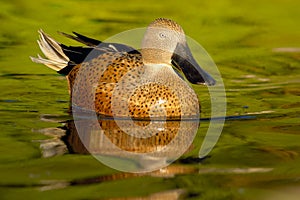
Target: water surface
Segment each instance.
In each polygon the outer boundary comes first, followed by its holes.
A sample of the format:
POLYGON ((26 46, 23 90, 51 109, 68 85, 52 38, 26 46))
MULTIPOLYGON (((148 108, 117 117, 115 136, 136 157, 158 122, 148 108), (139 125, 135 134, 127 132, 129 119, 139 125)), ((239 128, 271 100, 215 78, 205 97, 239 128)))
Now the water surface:
POLYGON ((300 26, 299 1, 267 1, 254 3, 250 1, 239 2, 227 0, 216 2, 191 1, 187 4, 178 1, 160 1, 156 3, 133 1, 126 2, 117 0, 101 2, 91 0, 83 2, 75 0, 59 1, 29 1, 16 0, 1 3, 0 60, 0 129, 0 164, 0 199, 21 199, 25 196, 29 199, 157 199, 161 197, 172 199, 180 198, 201 199, 298 199, 300 187, 300 124, 300 63, 299 40, 300 26), (204 160, 197 159, 200 146, 208 127, 210 114, 209 96, 204 86, 194 86, 202 105, 202 119, 198 133, 190 149, 179 159, 165 169, 145 174, 135 174, 120 172, 103 165, 85 151, 84 147, 79 144, 75 147, 70 145, 80 141, 68 133, 67 127, 72 120, 68 113, 69 105, 68 87, 65 78, 43 66, 32 63, 28 57, 40 53, 36 44, 37 30, 41 28, 59 40, 71 45, 75 43, 56 34, 57 30, 67 32, 75 31, 103 40, 112 35, 133 28, 143 27, 157 17, 167 17, 175 20, 182 25, 186 33, 202 45, 210 54, 219 68, 226 88, 227 104, 226 122, 221 136, 216 146, 204 160))

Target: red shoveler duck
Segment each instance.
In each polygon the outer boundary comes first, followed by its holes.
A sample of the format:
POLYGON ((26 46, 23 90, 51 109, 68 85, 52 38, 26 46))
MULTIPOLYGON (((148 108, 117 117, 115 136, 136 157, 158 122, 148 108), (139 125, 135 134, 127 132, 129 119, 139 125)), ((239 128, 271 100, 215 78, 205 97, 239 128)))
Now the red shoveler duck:
POLYGON ((39 31, 40 37, 38 41, 41 50, 46 58, 39 56, 36 58, 31 57, 32 61, 43 64, 56 71, 61 74, 66 76, 69 84, 72 106, 81 107, 88 110, 94 110, 98 114, 106 116, 123 117, 128 117, 138 119, 161 118, 161 117, 173 120, 178 119, 195 117, 199 117, 200 104, 194 91, 185 80, 193 84, 198 84, 215 85, 215 80, 197 64, 188 46, 184 32, 181 26, 169 19, 159 18, 150 23, 146 30, 141 46, 141 50, 138 50, 124 44, 112 43, 105 43, 98 40, 92 39, 74 32, 74 35, 62 33, 64 35, 87 45, 83 47, 75 46, 67 46, 56 41, 42 31, 39 31))

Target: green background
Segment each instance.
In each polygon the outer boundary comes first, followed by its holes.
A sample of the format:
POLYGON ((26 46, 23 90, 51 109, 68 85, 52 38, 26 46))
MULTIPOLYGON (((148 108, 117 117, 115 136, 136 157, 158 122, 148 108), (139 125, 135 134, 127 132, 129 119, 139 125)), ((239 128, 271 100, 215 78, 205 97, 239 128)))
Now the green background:
MULTIPOLYGON (((183 198, 198 199, 298 199, 300 188, 300 87, 300 23, 299 0, 285 0, 237 1, 233 0, 211 1, 153 1, 83 0, 49 1, 1 0, 0 5, 0 156, 0 199, 78 199, 122 199, 155 198, 164 195, 179 195, 183 198), (226 121, 220 140, 207 159, 200 164, 183 164, 178 161, 170 166, 175 170, 168 175, 158 174, 135 175, 118 172, 103 165, 91 156, 67 153, 43 159, 41 145, 55 139, 52 132, 60 132, 64 120, 69 119, 67 112, 69 99, 67 83, 65 79, 46 67, 31 62, 29 57, 40 53, 36 41, 38 37, 37 30, 42 29, 64 44, 78 44, 57 34, 56 31, 70 32, 75 31, 88 36, 103 40, 113 35, 126 30, 143 27, 159 16, 176 20, 183 28, 187 34, 203 46, 217 64, 225 84, 227 97, 227 116, 254 116, 243 119, 237 117, 226 121)), ((202 85, 193 87, 201 100, 204 118, 209 112, 207 108, 209 97, 202 85)), ((201 126, 195 144, 202 139, 201 133, 205 132, 208 125, 205 121, 201 126)), ((187 156, 196 157, 199 147, 196 146, 187 156)))

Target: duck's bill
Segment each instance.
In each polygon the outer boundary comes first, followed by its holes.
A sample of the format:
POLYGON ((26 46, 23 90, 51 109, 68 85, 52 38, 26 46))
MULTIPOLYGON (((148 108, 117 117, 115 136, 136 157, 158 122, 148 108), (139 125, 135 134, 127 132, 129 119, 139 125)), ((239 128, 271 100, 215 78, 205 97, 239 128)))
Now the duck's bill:
POLYGON ((187 44, 185 43, 178 43, 174 53, 172 57, 172 62, 174 66, 178 71, 182 72, 188 81, 193 84, 204 84, 210 86, 215 85, 216 81, 206 71, 202 69, 193 57, 191 52, 187 44))

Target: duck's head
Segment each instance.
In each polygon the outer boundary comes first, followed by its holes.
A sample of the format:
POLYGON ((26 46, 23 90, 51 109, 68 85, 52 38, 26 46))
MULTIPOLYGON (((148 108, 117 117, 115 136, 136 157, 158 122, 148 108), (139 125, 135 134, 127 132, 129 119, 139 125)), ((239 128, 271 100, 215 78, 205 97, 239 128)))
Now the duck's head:
POLYGON ((178 70, 183 73, 187 80, 193 84, 199 84, 214 85, 215 81, 208 73, 201 68, 194 58, 188 46, 184 32, 180 25, 170 19, 159 18, 149 24, 142 42, 141 50, 144 64, 166 64, 174 67, 178 70))

